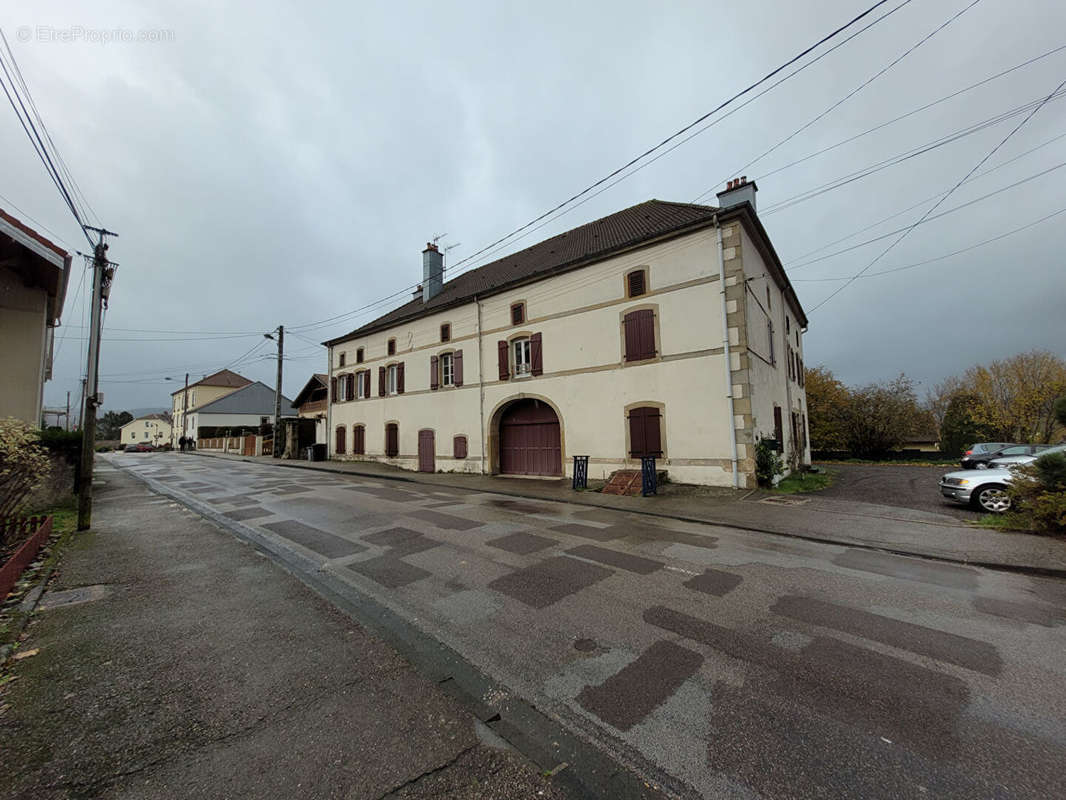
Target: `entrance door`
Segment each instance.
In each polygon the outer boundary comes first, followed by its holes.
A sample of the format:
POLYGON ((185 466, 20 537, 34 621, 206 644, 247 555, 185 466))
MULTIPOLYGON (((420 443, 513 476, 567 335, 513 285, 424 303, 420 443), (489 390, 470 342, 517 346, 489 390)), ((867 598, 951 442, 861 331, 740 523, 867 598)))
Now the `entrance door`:
POLYGON ((501 474, 558 476, 562 474, 560 424, 554 410, 545 403, 532 399, 517 401, 505 410, 500 420, 500 445, 499 460, 501 474))
POLYGON ((418 443, 418 450, 419 472, 435 472, 435 458, 434 454, 435 450, 434 430, 419 430, 418 443))
POLYGON ((242 454, 245 456, 255 456, 256 439, 255 435, 244 436, 242 454))

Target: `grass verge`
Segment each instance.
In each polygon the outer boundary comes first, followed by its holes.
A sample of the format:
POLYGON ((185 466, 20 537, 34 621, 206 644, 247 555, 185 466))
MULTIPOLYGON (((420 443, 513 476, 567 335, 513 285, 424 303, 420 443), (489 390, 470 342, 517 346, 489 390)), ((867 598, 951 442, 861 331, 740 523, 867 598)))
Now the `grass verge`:
POLYGON ((822 490, 831 485, 833 477, 832 472, 828 471, 804 472, 793 473, 780 481, 772 491, 778 494, 786 494, 809 493, 822 490))

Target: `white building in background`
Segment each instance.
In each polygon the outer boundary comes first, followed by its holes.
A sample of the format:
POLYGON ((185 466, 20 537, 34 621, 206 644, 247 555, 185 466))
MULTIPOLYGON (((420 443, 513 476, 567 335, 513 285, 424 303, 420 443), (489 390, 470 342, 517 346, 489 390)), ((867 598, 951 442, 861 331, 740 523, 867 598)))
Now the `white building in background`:
POLYGON ((127 446, 133 444, 148 443, 158 447, 170 443, 172 438, 172 427, 168 419, 163 414, 151 414, 131 421, 120 428, 120 444, 127 446))
POLYGON ((777 441, 787 464, 809 463, 801 336, 808 322, 755 209, 755 184, 741 179, 719 194, 720 208, 652 200, 605 217, 443 282, 443 256, 432 243, 423 252, 423 285, 413 300, 348 334, 329 341, 329 445, 331 458, 377 460, 412 469, 551 476, 571 475, 572 455, 589 456, 589 476, 602 477, 619 468, 640 468, 640 457, 651 455, 675 482, 746 487, 755 485, 754 446, 759 437, 777 441))
POLYGON ((195 425, 187 417, 200 407, 232 393, 241 388, 250 385, 252 381, 228 369, 223 369, 194 382, 187 387, 183 387, 172 393, 172 422, 171 445, 177 449, 181 436, 195 437, 195 425))

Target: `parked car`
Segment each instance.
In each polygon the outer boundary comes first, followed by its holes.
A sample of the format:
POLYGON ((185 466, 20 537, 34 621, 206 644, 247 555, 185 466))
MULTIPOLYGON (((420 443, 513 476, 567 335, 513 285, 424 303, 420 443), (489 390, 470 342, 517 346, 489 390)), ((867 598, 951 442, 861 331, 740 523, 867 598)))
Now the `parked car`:
POLYGON ((978 473, 972 471, 962 470, 944 474, 939 483, 941 493, 944 497, 956 502, 969 505, 975 509, 993 513, 1004 513, 1011 508, 1011 499, 1007 491, 1008 485, 1013 475, 1009 468, 985 469, 978 473))
POLYGON ((131 445, 126 448, 125 452, 153 452, 156 448, 151 444, 147 442, 142 442, 131 445))
POLYGON ((977 468, 979 464, 984 465, 979 468, 985 468, 989 460, 996 457, 1004 449, 1015 446, 1023 446, 1013 443, 993 442, 975 443, 965 451, 960 460, 960 466, 964 469, 977 468))
POLYGON ((963 468, 970 468, 985 469, 989 467, 990 463, 996 459, 1019 456, 1034 456, 1047 449, 1050 445, 1013 444, 1004 446, 996 451, 977 453, 963 456, 962 463, 963 468))
POLYGON ((1066 444, 1052 446, 1038 445, 1035 453, 1027 454, 1007 455, 993 459, 989 464, 989 468, 993 469, 1009 467, 1010 465, 1031 463, 1044 454, 1058 452, 1066 452, 1066 444))

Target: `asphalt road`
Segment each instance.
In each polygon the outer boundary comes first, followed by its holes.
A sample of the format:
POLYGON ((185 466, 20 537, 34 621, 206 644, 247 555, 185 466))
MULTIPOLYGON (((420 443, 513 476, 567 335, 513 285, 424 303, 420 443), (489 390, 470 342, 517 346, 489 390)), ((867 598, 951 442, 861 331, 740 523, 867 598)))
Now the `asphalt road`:
POLYGON ((373 599, 457 652, 507 689, 482 701, 507 709, 507 695, 519 696, 671 793, 684 797, 789 798, 1042 798, 1066 796, 1066 583, 871 552, 570 505, 174 454, 121 454, 113 458, 189 503, 262 536, 293 568, 317 571, 373 599))
POLYGON ((941 496, 938 486, 940 476, 959 468, 951 467, 850 464, 834 463, 820 466, 834 472, 833 484, 816 496, 893 506, 949 515, 961 519, 975 519, 982 515, 968 507, 948 501, 941 496))

